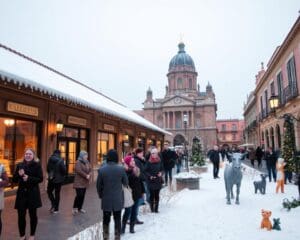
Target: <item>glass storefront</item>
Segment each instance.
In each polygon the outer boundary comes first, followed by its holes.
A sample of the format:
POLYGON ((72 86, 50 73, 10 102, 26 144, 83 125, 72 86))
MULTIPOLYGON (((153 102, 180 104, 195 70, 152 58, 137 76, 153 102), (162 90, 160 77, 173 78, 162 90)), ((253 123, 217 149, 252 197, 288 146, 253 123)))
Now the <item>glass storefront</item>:
POLYGON ((100 164, 105 160, 106 156, 107 153, 109 149, 116 149, 116 139, 115 134, 111 133, 102 132, 98 132, 97 137, 97 160, 98 164, 100 164))
POLYGON ((64 161, 65 161, 67 170, 67 176, 70 180, 74 177, 75 169, 75 164, 80 151, 84 150, 88 152, 88 131, 89 130, 85 129, 70 127, 64 127, 62 133, 61 131, 58 135, 58 148, 61 152, 61 156, 64 161))
POLYGON ((9 178, 12 178, 15 168, 16 164, 23 160, 24 152, 25 148, 33 148, 36 152, 38 157, 40 156, 39 147, 40 140, 39 133, 39 125, 37 122, 26 120, 21 120, 12 118, 0 117, 0 161, 4 166, 9 178))

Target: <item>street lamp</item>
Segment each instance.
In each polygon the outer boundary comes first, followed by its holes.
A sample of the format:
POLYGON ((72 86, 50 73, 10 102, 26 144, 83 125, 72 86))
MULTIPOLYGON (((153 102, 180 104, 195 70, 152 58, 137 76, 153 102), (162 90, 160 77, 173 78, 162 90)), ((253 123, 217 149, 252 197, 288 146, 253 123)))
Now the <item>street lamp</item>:
MULTIPOLYGON (((284 124, 285 134, 288 134, 288 144, 284 144, 284 148, 286 148, 286 154, 288 157, 284 160, 289 161, 291 158, 294 165, 296 173, 298 177, 298 186, 300 185, 299 166, 299 160, 296 155, 296 146, 295 139, 294 126, 293 121, 295 121, 300 122, 300 119, 295 117, 292 113, 286 113, 281 116, 277 117, 280 119, 284 119, 284 124)), ((269 102, 271 110, 275 113, 275 118, 276 116, 276 109, 278 108, 279 104, 279 100, 278 96, 274 95, 272 95, 269 100, 269 102)), ((298 187, 299 191, 299 197, 300 195, 300 187, 298 187)))
MULTIPOLYGON (((187 141, 185 138, 184 144, 185 153, 186 161, 185 160, 187 172, 189 172, 188 161, 188 156, 187 145, 186 147, 187 143, 187 141)), ((186 134, 187 130, 188 116, 189 115, 185 114, 183 116, 183 120, 185 132, 185 137, 186 139, 187 137, 187 132, 186 134)))

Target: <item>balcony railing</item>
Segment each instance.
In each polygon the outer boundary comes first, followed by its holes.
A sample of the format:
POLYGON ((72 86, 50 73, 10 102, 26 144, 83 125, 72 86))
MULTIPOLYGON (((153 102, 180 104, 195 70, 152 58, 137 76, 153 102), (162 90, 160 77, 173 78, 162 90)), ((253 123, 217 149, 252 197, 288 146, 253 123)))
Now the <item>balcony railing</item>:
POLYGON ((291 85, 289 85, 283 89, 283 92, 281 100, 281 105, 284 105, 289 101, 294 98, 298 96, 298 90, 296 82, 295 82, 291 85))

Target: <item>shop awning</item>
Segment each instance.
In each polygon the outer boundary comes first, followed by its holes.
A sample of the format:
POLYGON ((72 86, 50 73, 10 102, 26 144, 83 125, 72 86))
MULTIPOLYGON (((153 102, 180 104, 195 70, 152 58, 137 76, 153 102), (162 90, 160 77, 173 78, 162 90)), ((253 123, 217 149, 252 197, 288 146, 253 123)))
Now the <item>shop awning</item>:
POLYGON ((0 81, 6 80, 20 86, 28 87, 35 91, 39 91, 54 97, 65 100, 103 112, 142 126, 165 134, 172 135, 171 133, 160 128, 119 103, 99 92, 73 79, 58 72, 19 53, 0 44, 0 77, 0 81))

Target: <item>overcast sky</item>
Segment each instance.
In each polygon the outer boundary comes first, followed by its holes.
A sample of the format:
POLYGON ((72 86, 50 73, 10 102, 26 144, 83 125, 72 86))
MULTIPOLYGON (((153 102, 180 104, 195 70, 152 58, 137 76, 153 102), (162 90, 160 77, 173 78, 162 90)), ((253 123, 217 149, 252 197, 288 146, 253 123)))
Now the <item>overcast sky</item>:
POLYGON ((218 110, 217 115, 218 119, 231 118, 242 118, 243 106, 247 95, 255 86, 255 77, 262 61, 267 63, 275 49, 282 42, 299 15, 300 0, 152 0, 50 0, 46 1, 34 0, 18 1, 0 0, 0 42, 48 65, 74 78, 87 84, 122 103, 131 109, 141 109, 149 85, 153 91, 154 98, 164 98, 169 61, 177 52, 181 33, 186 47, 186 52, 194 59, 201 91, 205 91, 206 84, 210 82, 216 95, 218 110))

